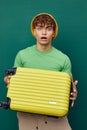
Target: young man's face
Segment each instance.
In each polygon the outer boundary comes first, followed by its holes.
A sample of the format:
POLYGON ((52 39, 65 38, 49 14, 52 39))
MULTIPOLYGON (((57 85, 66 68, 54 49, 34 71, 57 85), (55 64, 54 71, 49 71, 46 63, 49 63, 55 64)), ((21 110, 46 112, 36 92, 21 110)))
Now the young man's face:
POLYGON ((50 25, 43 25, 39 24, 35 27, 34 32, 35 38, 37 39, 37 43, 44 45, 50 44, 54 36, 54 31, 52 26, 50 25))

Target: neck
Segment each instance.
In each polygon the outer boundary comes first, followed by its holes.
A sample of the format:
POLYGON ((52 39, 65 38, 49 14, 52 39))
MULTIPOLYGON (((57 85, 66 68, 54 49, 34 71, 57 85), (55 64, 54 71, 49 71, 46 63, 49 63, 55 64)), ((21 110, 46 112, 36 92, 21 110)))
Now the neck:
POLYGON ((52 45, 50 44, 46 45, 42 44, 36 44, 36 48, 40 51, 45 52, 49 51, 52 47, 52 45))

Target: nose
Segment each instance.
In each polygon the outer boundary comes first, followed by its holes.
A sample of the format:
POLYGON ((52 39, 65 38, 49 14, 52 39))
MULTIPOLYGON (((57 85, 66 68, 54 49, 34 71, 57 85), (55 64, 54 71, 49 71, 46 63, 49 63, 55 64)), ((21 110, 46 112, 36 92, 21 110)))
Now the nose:
POLYGON ((46 29, 44 27, 42 30, 42 34, 46 34, 46 29))

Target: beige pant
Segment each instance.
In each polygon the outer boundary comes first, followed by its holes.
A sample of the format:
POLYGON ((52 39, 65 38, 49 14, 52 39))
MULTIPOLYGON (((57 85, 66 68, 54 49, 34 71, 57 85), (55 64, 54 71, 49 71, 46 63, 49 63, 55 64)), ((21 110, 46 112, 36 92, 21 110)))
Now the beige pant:
POLYGON ((68 122, 67 117, 61 117, 57 118, 44 116, 35 114, 25 113, 18 112, 17 115, 19 123, 19 130, 71 130, 71 127, 70 127, 68 122))

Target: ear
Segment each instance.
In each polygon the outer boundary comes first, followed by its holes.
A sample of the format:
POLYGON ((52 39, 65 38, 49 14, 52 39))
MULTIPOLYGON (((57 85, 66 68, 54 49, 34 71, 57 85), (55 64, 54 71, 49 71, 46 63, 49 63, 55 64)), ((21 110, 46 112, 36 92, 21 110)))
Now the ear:
POLYGON ((55 33, 53 33, 53 39, 55 37, 55 33))

